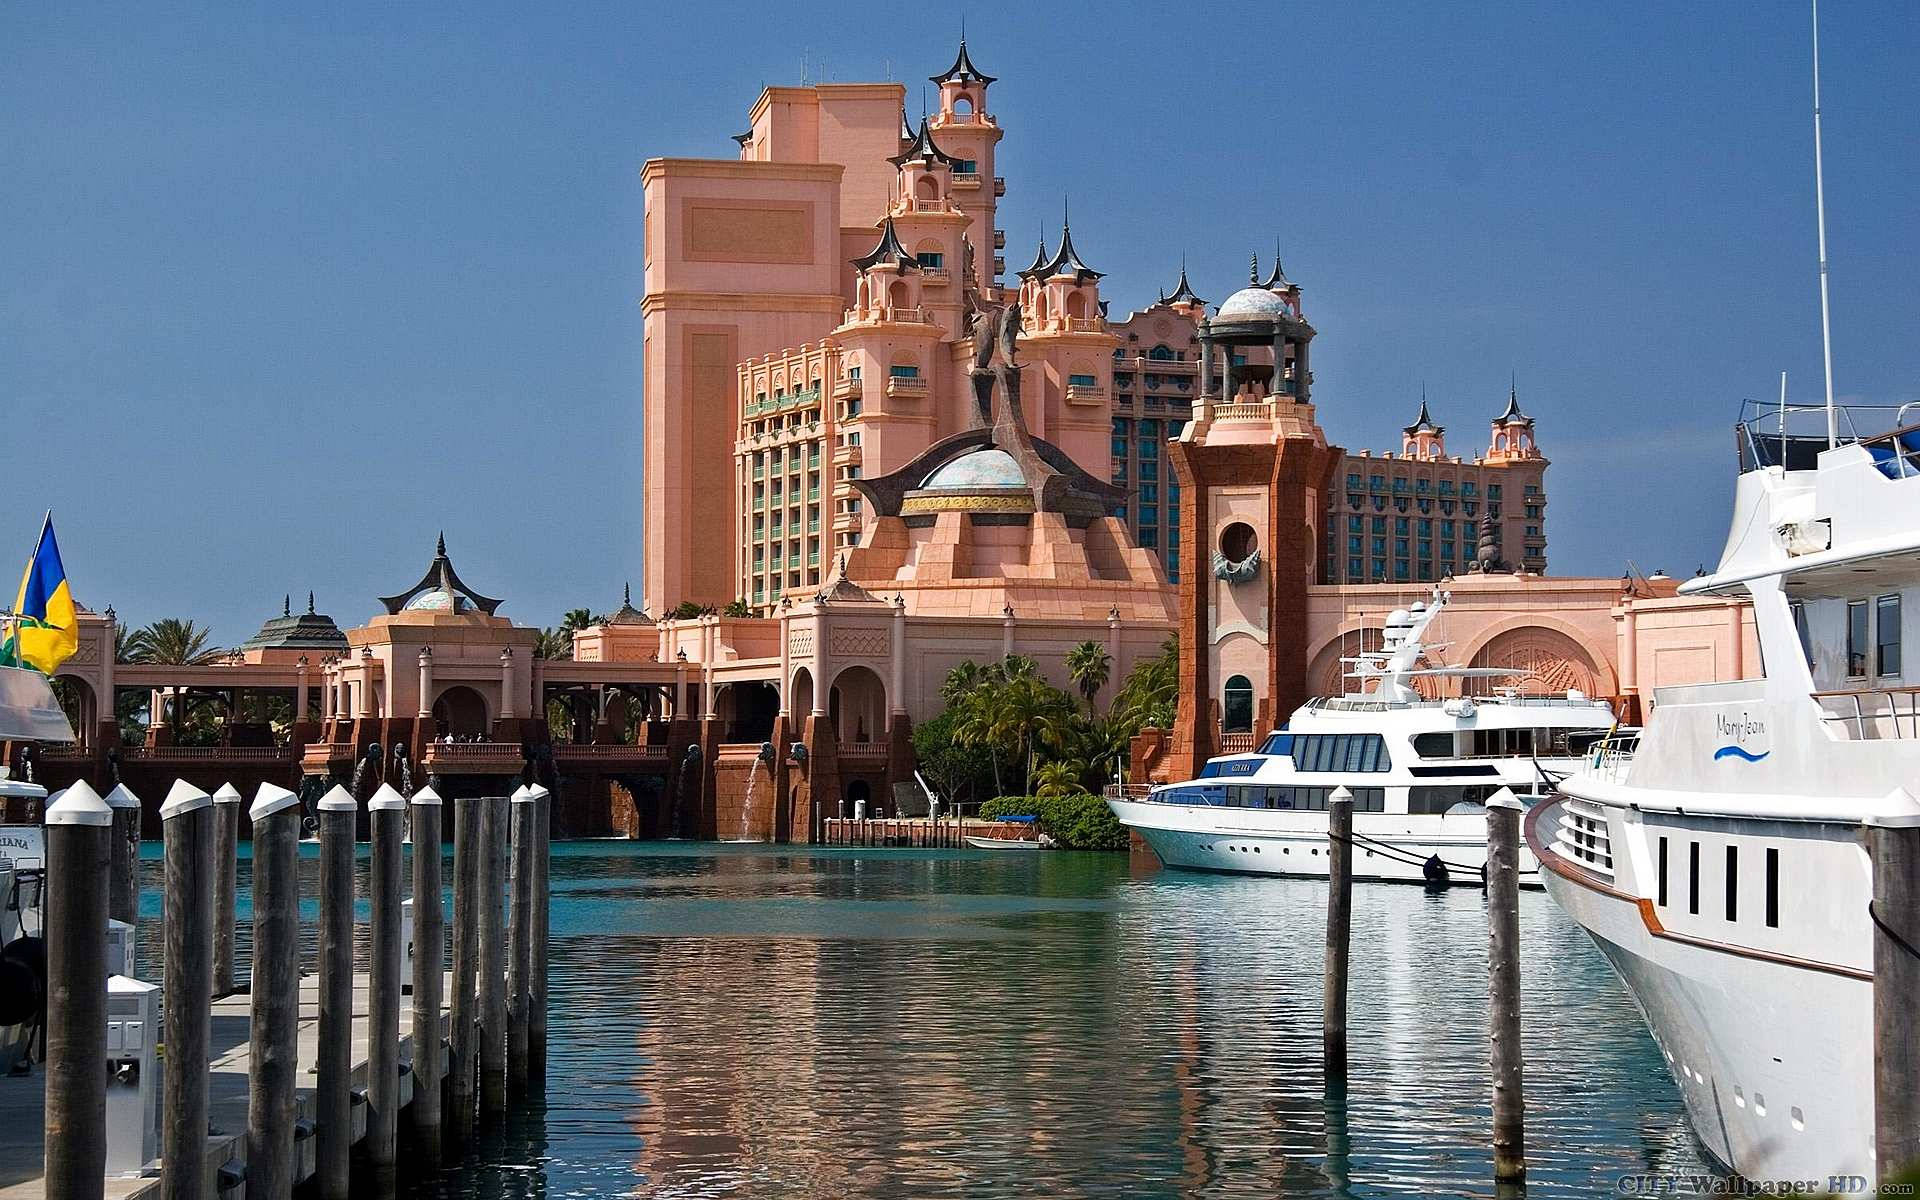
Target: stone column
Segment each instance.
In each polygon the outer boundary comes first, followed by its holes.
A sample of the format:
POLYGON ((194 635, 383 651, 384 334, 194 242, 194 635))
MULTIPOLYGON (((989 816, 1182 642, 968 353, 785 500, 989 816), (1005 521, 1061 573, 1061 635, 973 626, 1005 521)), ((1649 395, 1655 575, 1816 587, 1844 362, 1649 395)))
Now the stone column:
MULTIPOLYGON (((109 607, 101 655, 100 692, 96 705, 95 723, 97 727, 103 725, 117 732, 116 674, 116 654, 118 620, 109 607)), ((87 734, 91 738, 97 733, 97 729, 87 734)))
POLYGON ((894 601, 893 616, 891 627, 891 674, 889 686, 888 730, 892 729, 898 717, 906 713, 905 696, 906 608, 903 596, 897 594, 894 601))
POLYGON ((1285 351, 1289 341, 1283 332, 1276 331, 1272 341, 1272 347, 1274 358, 1274 368, 1270 386, 1269 398, 1276 398, 1281 395, 1284 384, 1285 351))
POLYGON ((1121 657, 1121 617, 1117 605, 1110 609, 1108 616, 1107 650, 1110 660, 1110 668, 1109 677, 1111 686, 1117 688, 1124 677, 1125 667, 1121 657))
POLYGON ((1211 397, 1213 393, 1215 376, 1214 361, 1215 344, 1208 331, 1209 327, 1207 322, 1203 320, 1200 326, 1199 342, 1200 346, 1201 374, 1198 400, 1204 400, 1211 397))
POLYGON ((792 717, 791 692, 792 668, 790 646, 790 610, 783 599, 779 612, 779 625, 781 676, 779 684, 779 714, 784 717, 792 717))
POLYGON ((515 720, 517 716, 515 689, 514 655, 511 647, 505 647, 500 654, 500 664, 502 697, 499 717, 503 721, 515 720))
POLYGON ((330 721, 335 718, 337 711, 337 697, 335 673, 331 663, 323 664, 322 719, 330 721))
POLYGON ((431 647, 422 647, 417 658, 419 677, 419 697, 417 707, 417 716, 423 720, 430 719, 432 714, 433 692, 433 660, 431 647))
POLYGON ((357 715, 362 718, 372 717, 373 654, 370 647, 363 647, 361 653, 361 668, 359 698, 357 715))
POLYGON ((828 716, 831 686, 829 673, 831 664, 829 649, 830 621, 828 604, 824 599, 817 602, 815 608, 813 650, 814 688, 812 716, 823 717, 828 716))
MULTIPOLYGON (((1637 615, 1630 601, 1623 601, 1618 609, 1619 633, 1619 685, 1623 710, 1629 704, 1638 705, 1637 650, 1637 615)), ((1619 714, 1623 720, 1631 719, 1628 713, 1623 711, 1619 714)))
POLYGON ((1015 612, 1010 602, 1003 607, 1003 628, 1002 645, 1003 659, 1013 655, 1015 642, 1015 612))
POLYGON ((1295 400, 1300 403, 1310 403, 1309 341, 1303 339, 1297 343, 1295 359, 1295 400))
POLYGON ((296 694, 294 698, 294 720, 297 725, 306 722, 308 711, 308 658, 301 654, 296 665, 296 694))
POLYGON ((676 664, 673 720, 687 719, 687 662, 685 653, 683 648, 677 655, 676 664))

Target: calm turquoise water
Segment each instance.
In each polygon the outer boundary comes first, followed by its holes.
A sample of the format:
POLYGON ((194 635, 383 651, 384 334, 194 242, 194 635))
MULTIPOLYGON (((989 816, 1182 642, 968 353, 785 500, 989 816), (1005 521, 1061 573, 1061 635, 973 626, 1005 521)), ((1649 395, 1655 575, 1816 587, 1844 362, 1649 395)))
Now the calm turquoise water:
MULTIPOLYGON (((549 1090, 544 1111, 514 1121, 461 1167, 412 1184, 416 1197, 1048 1197, 1491 1196, 1485 1015, 1486 936, 1481 894, 1365 884, 1355 886, 1350 1085, 1344 1098, 1327 1096, 1319 1073, 1324 884, 1165 872, 1136 857, 587 842, 555 846, 549 1090)), ((1621 1172, 1702 1170, 1676 1095, 1629 999, 1588 941, 1540 892, 1522 896, 1530 1196, 1606 1195, 1621 1172)))

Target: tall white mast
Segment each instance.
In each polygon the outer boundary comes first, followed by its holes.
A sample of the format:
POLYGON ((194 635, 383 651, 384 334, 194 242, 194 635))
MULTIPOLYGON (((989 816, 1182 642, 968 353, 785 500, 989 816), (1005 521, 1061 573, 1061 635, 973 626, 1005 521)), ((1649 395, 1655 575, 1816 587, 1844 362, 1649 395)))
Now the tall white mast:
POLYGON ((1829 450, 1837 444, 1837 420, 1834 399, 1829 306, 1828 263, 1826 243, 1821 127, 1821 110, 1819 76, 1818 1, 1812 0, 1813 46, 1813 104, 1816 168, 1816 199, 1818 228, 1819 272, 1826 406, 1829 450))

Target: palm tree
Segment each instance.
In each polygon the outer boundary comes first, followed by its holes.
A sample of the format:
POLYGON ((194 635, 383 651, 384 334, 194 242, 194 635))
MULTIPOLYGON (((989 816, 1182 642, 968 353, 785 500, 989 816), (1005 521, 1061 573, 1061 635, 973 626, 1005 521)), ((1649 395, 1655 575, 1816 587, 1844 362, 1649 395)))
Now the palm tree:
POLYGON ((1172 724, 1178 691, 1178 642, 1170 637, 1156 657, 1137 663, 1121 687, 1110 709, 1110 715, 1131 733, 1148 726, 1167 728, 1172 724))
POLYGON ((200 628, 191 620, 164 618, 154 622, 134 636, 140 643, 141 656, 134 661, 172 665, 196 665, 211 662, 226 653, 219 648, 206 646, 211 631, 200 628))
POLYGON ((967 659, 949 670, 941 687, 942 700, 947 707, 953 707, 961 703, 987 680, 987 672, 977 663, 967 659))
POLYGON ((1054 760, 1041 765, 1035 773, 1033 795, 1045 798, 1058 797, 1079 794, 1082 790, 1081 781, 1085 764, 1064 760, 1054 760))
POLYGON ((569 633, 602 623, 603 618, 595 615, 587 608, 577 608, 566 611, 559 627, 561 631, 569 633))
POLYGON ((148 632, 145 628, 132 627, 122 624, 116 624, 115 633, 114 661, 118 663, 134 663, 146 661, 148 650, 148 632))
POLYGON ((1104 646, 1097 641, 1085 640, 1070 649, 1065 659, 1068 675, 1084 699, 1089 713, 1093 713, 1095 697, 1110 679, 1111 657, 1104 646))
MULTIPOLYGON (((552 661, 570 661, 573 653, 571 630, 564 624, 559 628, 535 630, 536 637, 533 647, 533 656, 537 659, 552 661)), ((586 610, 573 610, 583 614, 586 610)))

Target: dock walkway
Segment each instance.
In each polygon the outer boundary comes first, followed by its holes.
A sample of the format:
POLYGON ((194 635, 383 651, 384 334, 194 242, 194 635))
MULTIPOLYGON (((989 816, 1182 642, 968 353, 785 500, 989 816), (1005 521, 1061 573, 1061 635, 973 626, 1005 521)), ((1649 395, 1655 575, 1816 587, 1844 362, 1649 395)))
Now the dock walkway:
MULTIPOLYGON (((217 1173, 224 1164, 245 1161, 248 1098, 250 996, 239 993, 213 1002, 210 1044, 209 1122, 214 1131, 206 1141, 205 1161, 209 1196, 218 1196, 217 1173)), ((31 1075, 0 1078, 0 1200, 43 1200, 43 1174, 44 1074, 37 1066, 31 1075)), ((313 1075, 318 1056, 318 975, 301 978, 297 1052, 302 1068, 296 1101, 297 1116, 304 1130, 311 1130, 315 1106, 313 1075)), ((366 1107, 361 1101, 367 1083, 369 979, 364 973, 354 976, 351 1086, 355 1096, 352 1139, 357 1143, 365 1134, 366 1107)), ((150 1200, 162 1194, 158 1169, 148 1176, 106 1179, 108 1200, 150 1200)), ((315 1139, 304 1135, 296 1141, 296 1180, 305 1182, 315 1171, 315 1139)), ((410 998, 402 998, 400 1062, 412 1062, 410 998)), ((402 1074, 399 1099, 403 1108, 410 1104, 417 1081, 410 1070, 402 1074)), ((442 1036, 449 1034, 449 1016, 444 1006, 441 1015, 442 1036)), ((442 995, 453 991, 450 973, 442 995)))

